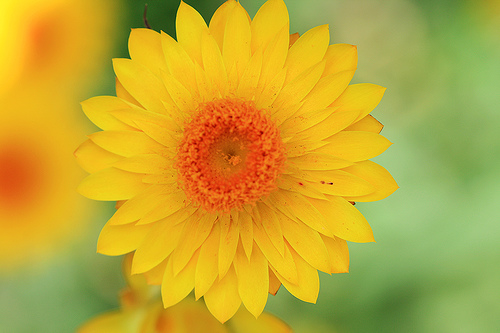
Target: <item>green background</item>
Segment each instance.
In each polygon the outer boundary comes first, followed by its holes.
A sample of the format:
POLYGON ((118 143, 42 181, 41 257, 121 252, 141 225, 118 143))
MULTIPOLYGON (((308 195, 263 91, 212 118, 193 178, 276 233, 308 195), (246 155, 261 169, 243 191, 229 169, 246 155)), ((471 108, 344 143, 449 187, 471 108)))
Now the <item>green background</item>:
MULTIPOLYGON (((350 43, 358 46, 359 64, 353 83, 366 82, 379 84, 388 88, 382 101, 372 114, 386 126, 381 133, 394 143, 385 153, 373 160, 389 169, 401 188, 384 201, 356 205, 372 225, 377 243, 349 244, 351 261, 350 274, 320 275, 321 287, 317 305, 308 304, 294 298, 283 288, 267 302, 266 310, 285 320, 297 332, 494 332, 500 328, 500 214, 497 206, 500 201, 500 37, 500 6, 497 1, 335 0, 289 1, 287 3, 291 19, 291 32, 303 33, 316 25, 330 24, 331 43, 350 43)), ((113 205, 104 203, 90 229, 43 264, 20 268, 0 276, 0 333, 72 332, 82 323, 101 312, 118 307, 117 293, 124 285, 120 270, 121 259, 95 254, 98 232, 113 212, 113 205)), ((130 28, 142 27, 143 1, 127 0, 119 8, 119 34, 108 42, 116 44, 112 57, 128 57, 127 38, 130 28)), ((149 22, 153 28, 174 35, 174 21, 179 1, 149 0, 149 22)), ((114 93, 112 65, 110 60, 97 85, 82 98, 114 93)), ((208 20, 222 1, 187 1, 208 20)), ((252 17, 264 1, 240 0, 252 17)))

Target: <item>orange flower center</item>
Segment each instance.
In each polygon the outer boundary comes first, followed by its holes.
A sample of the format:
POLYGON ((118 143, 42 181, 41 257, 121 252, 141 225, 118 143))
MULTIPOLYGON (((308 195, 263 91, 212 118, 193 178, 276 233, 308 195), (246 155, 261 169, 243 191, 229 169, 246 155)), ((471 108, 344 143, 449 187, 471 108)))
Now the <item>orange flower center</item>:
POLYGON ((228 212, 232 209, 241 209, 244 204, 253 204, 260 198, 267 195, 276 188, 276 179, 281 174, 285 161, 284 146, 277 127, 262 110, 258 110, 253 103, 236 99, 222 99, 200 105, 198 114, 186 125, 177 156, 176 165, 179 175, 179 181, 188 197, 209 212, 228 212))

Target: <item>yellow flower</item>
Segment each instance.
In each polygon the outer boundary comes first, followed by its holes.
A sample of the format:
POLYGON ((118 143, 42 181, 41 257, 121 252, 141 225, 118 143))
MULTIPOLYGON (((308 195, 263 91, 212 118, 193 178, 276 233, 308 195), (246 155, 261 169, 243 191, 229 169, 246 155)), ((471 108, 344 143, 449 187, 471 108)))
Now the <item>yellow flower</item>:
POLYGON ((73 106, 66 100, 51 98, 53 90, 36 87, 32 89, 23 86, 0 99, 1 108, 0 115, 0 263, 2 272, 42 261, 56 249, 83 231, 83 221, 88 219, 85 213, 88 204, 81 196, 72 194, 84 175, 70 154, 83 135, 83 128, 75 126, 75 122, 66 114, 73 106))
POLYGON ((174 306, 164 310, 161 301, 157 298, 153 287, 148 286, 143 276, 130 276, 132 256, 128 255, 124 261, 124 273, 128 286, 121 292, 121 309, 109 312, 92 319, 80 328, 76 333, 203 333, 207 332, 214 333, 248 333, 252 332, 267 333, 291 333, 291 329, 279 319, 265 312, 257 319, 253 318, 250 313, 241 308, 226 325, 221 324, 210 314, 202 303, 187 299, 174 306))
POLYGON ((229 0, 216 11, 208 27, 198 12, 182 1, 176 19, 177 41, 165 34, 145 29, 132 30, 129 42, 130 59, 114 59, 114 67, 117 78, 117 97, 103 96, 82 102, 85 114, 104 131, 93 134, 76 152, 77 159, 90 174, 78 188, 83 195, 96 200, 117 200, 119 208, 103 229, 98 242, 98 252, 109 255, 119 255, 135 251, 131 273, 144 273, 150 284, 161 284, 164 307, 169 307, 184 299, 194 288, 196 299, 203 297, 211 313, 222 322, 232 317, 242 303, 256 317, 264 310, 269 292, 275 294, 282 283, 294 296, 308 302, 316 302, 319 290, 318 270, 329 273, 348 272, 348 251, 346 241, 371 242, 373 238, 371 227, 351 202, 380 200, 398 187, 386 169, 368 160, 382 153, 391 143, 379 134, 383 126, 369 114, 382 98, 385 88, 371 84, 349 85, 357 64, 356 46, 344 44, 329 45, 328 25, 313 28, 300 37, 290 36, 288 11, 282 0, 267 0, 252 21, 238 2, 229 0))
POLYGON ((111 22, 115 21, 111 5, 114 1, 84 0, 1 0, 0 5, 0 46, 2 50, 0 54, 0 86, 4 89, 11 86, 20 80, 36 80, 41 79, 56 82, 62 82, 66 85, 76 78, 80 85, 84 76, 94 73, 97 64, 101 63, 100 58, 106 55, 110 48, 110 44, 105 41, 111 32, 111 22))

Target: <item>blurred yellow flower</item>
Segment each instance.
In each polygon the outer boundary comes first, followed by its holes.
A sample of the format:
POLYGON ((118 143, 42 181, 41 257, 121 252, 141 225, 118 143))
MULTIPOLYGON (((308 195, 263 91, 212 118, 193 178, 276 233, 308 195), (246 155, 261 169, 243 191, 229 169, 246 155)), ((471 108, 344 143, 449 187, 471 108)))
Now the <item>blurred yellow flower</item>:
POLYGON ((234 315, 242 302, 255 317, 264 310, 269 292, 275 294, 282 283, 295 297, 308 302, 316 302, 319 290, 318 270, 329 273, 348 272, 347 242, 373 242, 372 231, 366 220, 351 202, 380 200, 396 190, 397 185, 385 169, 368 160, 382 153, 391 143, 379 134, 383 126, 369 114, 382 98, 385 88, 371 84, 349 85, 357 65, 357 51, 354 45, 330 44, 328 25, 316 27, 301 36, 289 35, 289 16, 283 0, 267 0, 252 21, 239 2, 229 0, 217 10, 208 26, 196 10, 181 1, 176 20, 177 39, 146 29, 133 29, 129 42, 130 59, 114 59, 114 67, 117 78, 117 97, 101 96, 83 102, 84 113, 104 131, 92 134, 76 152, 77 159, 90 174, 78 188, 83 195, 96 200, 119 200, 118 210, 102 230, 98 243, 98 252, 118 256, 135 250, 131 273, 144 273, 150 284, 161 284, 164 307, 175 305, 194 289, 197 299, 203 296, 208 309, 222 323, 234 315))
POLYGON ((159 291, 147 284, 143 276, 130 276, 132 260, 132 255, 127 255, 124 261, 124 273, 128 286, 121 292, 121 309, 109 312, 92 319, 80 328, 76 333, 203 333, 207 332, 214 333, 292 333, 291 329, 279 319, 264 312, 261 317, 256 319, 243 309, 237 312, 235 316, 225 325, 221 324, 209 313, 204 305, 191 299, 186 299, 174 306, 167 309, 163 309, 161 300, 157 296, 159 291))
POLYGON ((63 98, 55 99, 51 97, 52 90, 39 87, 32 89, 23 88, 11 92, 8 96, 0 97, 2 108, 0 112, 0 260, 2 270, 30 264, 45 258, 47 253, 59 245, 81 234, 87 203, 81 196, 74 194, 74 190, 83 177, 83 173, 73 159, 71 153, 76 143, 82 139, 83 128, 77 126, 67 113, 75 107, 63 98))
POLYGON ((74 80, 81 85, 82 77, 95 72, 98 64, 104 63, 103 58, 111 46, 107 41, 111 32, 111 28, 116 22, 112 5, 115 1, 83 0, 1 0, 0 5, 0 86, 5 90, 19 80, 34 79, 48 80, 66 85, 74 80))

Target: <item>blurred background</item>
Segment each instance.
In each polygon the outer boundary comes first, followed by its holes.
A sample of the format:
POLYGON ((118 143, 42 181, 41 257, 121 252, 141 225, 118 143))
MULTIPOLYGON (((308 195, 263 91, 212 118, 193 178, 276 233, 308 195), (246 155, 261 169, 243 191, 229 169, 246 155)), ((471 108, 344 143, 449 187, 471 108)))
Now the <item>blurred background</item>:
MULTIPOLYGON (((350 274, 320 275, 321 291, 316 305, 300 302, 282 288, 276 297, 270 297, 266 310, 285 320, 297 332, 497 332, 500 326, 500 213, 497 207, 500 196, 500 2, 496 0, 332 0, 288 1, 292 32, 302 33, 320 24, 330 24, 331 43, 350 43, 358 46, 359 62, 354 83, 367 82, 379 84, 388 88, 382 101, 372 114, 386 126, 382 133, 395 144, 375 160, 390 171, 401 188, 382 202, 357 204, 372 226, 377 243, 349 245, 351 256, 350 274)), ((117 293, 125 284, 120 271, 121 259, 95 254, 98 232, 114 211, 113 203, 90 202, 77 194, 74 189, 84 174, 73 160, 72 153, 85 136, 97 130, 83 115, 78 102, 96 95, 114 95, 114 80, 111 58, 128 57, 127 38, 131 28, 143 27, 144 0, 0 0, 0 199, 0 333, 73 332, 81 324, 96 315, 119 306, 117 293)), ((162 30, 173 36, 178 0, 148 0, 148 20, 154 30, 162 30)), ((223 0, 186 0, 208 20, 223 0)), ((240 0, 250 15, 254 15, 265 0, 240 0)))

